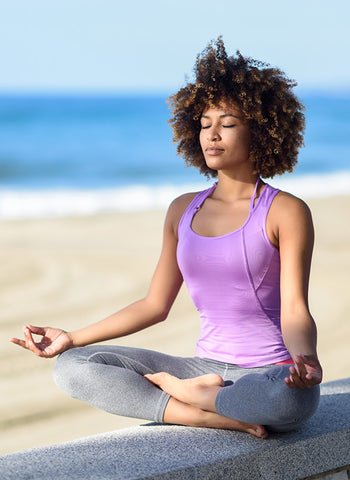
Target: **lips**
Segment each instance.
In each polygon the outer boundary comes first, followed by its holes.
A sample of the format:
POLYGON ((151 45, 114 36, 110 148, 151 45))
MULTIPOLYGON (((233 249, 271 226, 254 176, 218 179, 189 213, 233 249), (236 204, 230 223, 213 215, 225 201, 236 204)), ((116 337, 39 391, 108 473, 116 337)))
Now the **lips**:
POLYGON ((219 155, 223 153, 225 151, 222 149, 213 147, 209 147, 206 149, 206 153, 209 155, 219 155))

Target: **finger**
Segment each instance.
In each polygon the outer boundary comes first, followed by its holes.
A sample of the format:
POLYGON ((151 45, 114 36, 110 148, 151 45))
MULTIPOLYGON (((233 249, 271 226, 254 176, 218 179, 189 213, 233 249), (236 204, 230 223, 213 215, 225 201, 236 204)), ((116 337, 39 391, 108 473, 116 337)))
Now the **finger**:
POLYGON ((307 372, 303 358, 299 356, 296 356, 295 361, 296 368, 300 378, 304 379, 306 376, 307 372))
POLYGON ((42 354, 42 350, 40 350, 34 341, 31 333, 29 329, 25 328, 24 333, 25 331, 25 335, 27 347, 29 349, 34 353, 39 356, 43 356, 42 354))
POLYGON ((26 328, 27 328, 33 333, 37 335, 42 335, 42 336, 46 335, 47 327, 43 328, 44 327, 39 327, 31 325, 27 325, 26 328))
POLYGON ((18 345, 22 347, 27 349, 27 347, 25 341, 17 338, 10 338, 9 340, 10 342, 18 345))
POLYGON ((298 356, 297 361, 299 370, 301 373, 301 378, 307 388, 312 388, 316 384, 320 383, 322 379, 322 370, 319 364, 318 359, 314 356, 308 355, 298 356))
POLYGON ((312 376, 310 377, 312 378, 308 378, 305 380, 305 384, 307 388, 311 388, 318 383, 317 379, 312 376))
POLYGON ((313 373, 308 373, 306 376, 307 383, 307 387, 310 388, 322 382, 322 376, 321 374, 313 373))
POLYGON ((303 389, 306 388, 311 388, 317 383, 318 383, 312 373, 306 373, 305 376, 301 377, 298 375, 293 375, 293 378, 296 386, 303 389))
POLYGON ((289 368, 290 374, 290 378, 293 383, 296 387, 303 388, 301 389, 305 388, 305 385, 300 376, 295 366, 293 366, 289 368))
POLYGON ((294 377, 291 375, 290 377, 286 377, 285 380, 286 385, 290 388, 304 388, 304 387, 301 382, 299 377, 294 377))
POLYGON ((43 350, 43 354, 42 356, 46 358, 51 358, 57 355, 52 348, 53 347, 47 347, 43 350))
POLYGON ((285 377, 285 379, 284 380, 287 386, 287 387, 291 388, 295 388, 296 386, 293 381, 290 377, 285 377))
POLYGON ((310 380, 312 380, 313 376, 312 372, 309 372, 307 366, 304 361, 303 357, 298 357, 296 360, 299 373, 299 377, 306 387, 310 388, 313 384, 312 381, 310 384, 310 380))

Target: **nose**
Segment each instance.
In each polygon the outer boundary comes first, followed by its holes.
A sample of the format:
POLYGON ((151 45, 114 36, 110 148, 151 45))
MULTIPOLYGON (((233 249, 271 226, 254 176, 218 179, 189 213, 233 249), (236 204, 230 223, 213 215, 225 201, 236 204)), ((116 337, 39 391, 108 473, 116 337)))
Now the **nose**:
POLYGON ((216 141, 220 140, 220 135, 217 128, 214 125, 207 130, 207 140, 210 141, 216 141))

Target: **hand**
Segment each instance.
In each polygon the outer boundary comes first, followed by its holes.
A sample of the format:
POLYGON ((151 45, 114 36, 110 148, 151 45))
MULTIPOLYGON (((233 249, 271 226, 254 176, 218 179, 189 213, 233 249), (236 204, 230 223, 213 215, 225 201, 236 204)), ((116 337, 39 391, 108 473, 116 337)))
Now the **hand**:
POLYGON ((47 327, 39 327, 28 325, 24 328, 24 340, 16 338, 11 338, 9 341, 31 351, 40 357, 51 358, 73 346, 72 340, 69 334, 63 330, 47 327), (43 336, 39 342, 35 343, 32 334, 43 336))
POLYGON ((317 355, 296 355, 293 359, 296 365, 289 367, 290 376, 285 379, 285 383, 289 388, 293 388, 298 387, 303 389, 306 388, 311 388, 315 385, 321 383, 322 379, 322 368, 316 356, 317 355))

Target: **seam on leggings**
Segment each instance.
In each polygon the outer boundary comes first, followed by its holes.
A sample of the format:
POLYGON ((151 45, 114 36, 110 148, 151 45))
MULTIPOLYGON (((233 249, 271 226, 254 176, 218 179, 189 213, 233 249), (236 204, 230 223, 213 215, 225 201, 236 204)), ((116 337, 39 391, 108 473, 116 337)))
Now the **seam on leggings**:
POLYGON ((224 381, 228 370, 228 365, 226 362, 225 367, 225 368, 222 378, 223 376, 223 379, 224 381))
POLYGON ((163 391, 158 401, 156 406, 156 410, 155 421, 158 422, 163 423, 163 420, 165 409, 169 401, 170 397, 170 395, 163 391))
MULTIPOLYGON (((87 362, 91 361, 92 358, 98 355, 108 354, 117 355, 118 358, 123 365, 123 368, 133 371, 137 372, 133 369, 129 368, 126 364, 128 362, 124 362, 123 359, 130 360, 132 360, 132 363, 141 367, 148 373, 157 373, 155 370, 150 368, 139 361, 134 359, 130 359, 127 355, 119 354, 114 354, 113 352, 107 351, 97 351, 99 352, 95 352, 92 354, 87 358, 87 362)), ((112 365, 110 366, 114 366, 116 365, 112 365)), ((138 373, 141 375, 143 374, 138 373)), ((109 365, 111 364, 106 364, 109 365)))
POLYGON ((106 351, 100 350, 102 351, 95 352, 90 355, 86 358, 86 362, 90 362, 93 357, 101 354, 109 354, 112 352, 108 351, 106 351))

